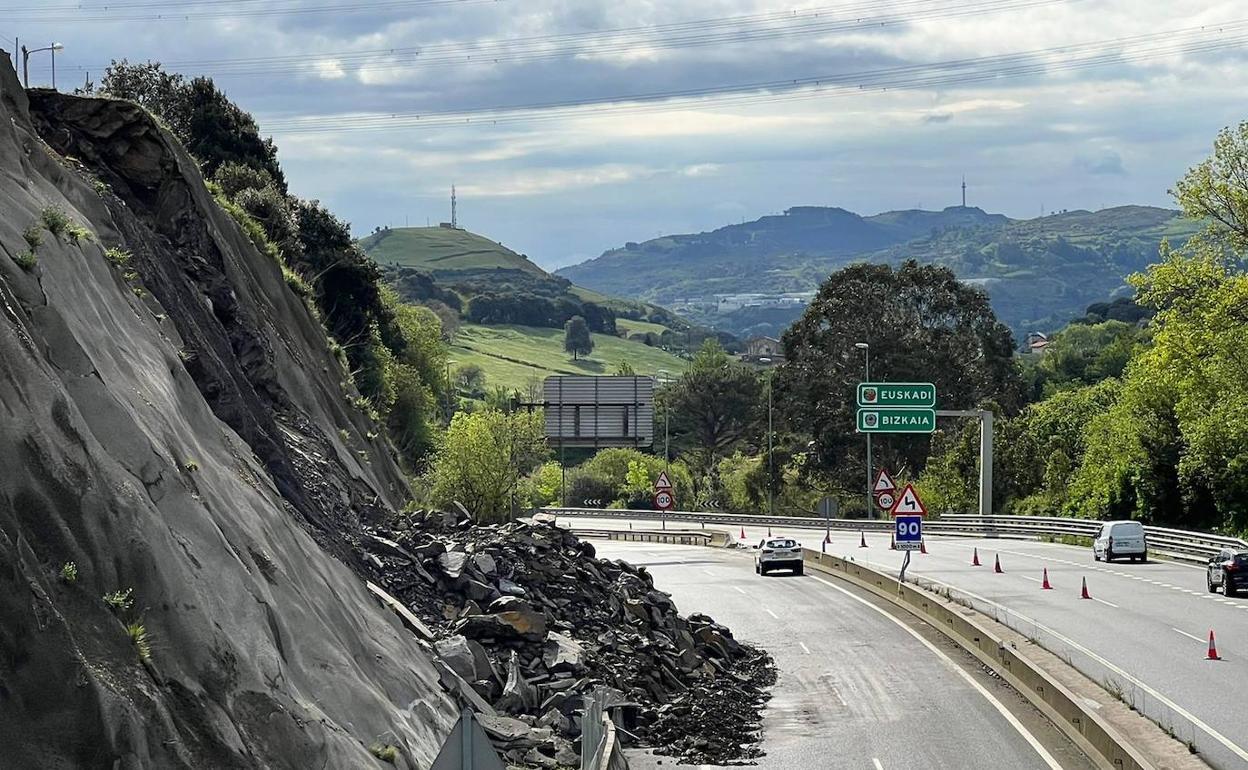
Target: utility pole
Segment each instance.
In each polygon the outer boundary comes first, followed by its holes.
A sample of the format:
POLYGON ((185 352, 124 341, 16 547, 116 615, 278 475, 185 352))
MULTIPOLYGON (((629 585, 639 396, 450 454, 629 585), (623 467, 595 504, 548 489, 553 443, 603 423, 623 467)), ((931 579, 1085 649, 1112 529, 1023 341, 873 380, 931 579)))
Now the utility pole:
POLYGON ((457 198, 455 185, 452 185, 451 198, 451 222, 452 228, 458 228, 457 219, 457 198))
POLYGON ((773 491, 774 479, 773 438, 773 393, 774 369, 769 369, 767 381, 768 403, 768 515, 774 517, 774 495, 773 491))
POLYGON ((962 196, 962 207, 966 208, 967 204, 966 199, 966 182, 965 177, 963 174, 961 186, 962 196))

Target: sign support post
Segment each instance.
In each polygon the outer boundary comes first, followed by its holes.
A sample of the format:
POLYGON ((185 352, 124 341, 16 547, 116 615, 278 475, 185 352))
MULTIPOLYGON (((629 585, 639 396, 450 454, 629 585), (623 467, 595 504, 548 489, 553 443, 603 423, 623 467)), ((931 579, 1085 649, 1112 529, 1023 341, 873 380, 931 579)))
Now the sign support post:
POLYGON ((662 529, 666 530, 666 519, 667 511, 673 507, 674 503, 673 486, 667 472, 663 471, 656 480, 654 486, 654 504, 662 513, 661 519, 662 529))
POLYGON ((899 578, 900 583, 905 583, 905 574, 911 559, 910 551, 923 549, 922 521, 927 511, 912 484, 907 484, 897 498, 890 512, 894 520, 894 540, 896 548, 904 552, 899 578))
POLYGON ((936 417, 957 417, 978 419, 980 426, 980 459, 979 478, 980 486, 978 502, 980 516, 991 516, 993 511, 993 465, 994 459, 993 436, 994 414, 989 410, 937 410, 936 417))

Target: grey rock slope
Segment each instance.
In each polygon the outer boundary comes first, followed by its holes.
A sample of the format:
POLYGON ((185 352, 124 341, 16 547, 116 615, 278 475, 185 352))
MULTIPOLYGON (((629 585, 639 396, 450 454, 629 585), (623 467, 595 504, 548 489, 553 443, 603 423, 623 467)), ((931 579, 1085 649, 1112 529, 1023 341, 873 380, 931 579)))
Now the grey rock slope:
POLYGON ((372 426, 350 406, 318 322, 284 283, 279 267, 258 252, 206 192, 195 164, 166 132, 130 103, 22 91, 7 58, 0 54, 0 766, 30 768, 386 768, 367 751, 372 742, 397 746, 400 767, 428 767, 457 709, 441 689, 428 651, 369 595, 355 571, 360 523, 382 515, 405 497, 402 477, 387 446, 367 438, 372 426), (60 208, 86 237, 39 224, 48 207, 60 208), (131 590, 132 607, 109 608, 102 596, 131 590), (129 265, 110 263, 105 248, 129 251, 129 265), (125 627, 143 624, 150 656, 125 627), (76 579, 61 573, 72 561, 76 579))

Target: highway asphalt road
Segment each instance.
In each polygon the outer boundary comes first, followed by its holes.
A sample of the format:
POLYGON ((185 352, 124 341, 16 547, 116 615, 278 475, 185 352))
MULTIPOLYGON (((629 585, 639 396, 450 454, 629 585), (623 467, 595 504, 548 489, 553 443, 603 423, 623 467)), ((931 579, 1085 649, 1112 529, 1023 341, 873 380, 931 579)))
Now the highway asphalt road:
MULTIPOLYGON (((957 595, 1068 660, 1093 679, 1114 690, 1183 741, 1193 743, 1205 761, 1222 770, 1248 770, 1248 722, 1242 702, 1248 685, 1248 596, 1230 599, 1207 592, 1202 566, 1152 560, 1146 564, 1094 562, 1090 548, 1028 541, 927 537, 928 555, 915 555, 906 576, 922 583, 953 587, 957 595), (1215 631, 1220 661, 1206 661, 1208 631, 1215 631), (1086 577, 1093 600, 1080 600, 1080 581, 1086 577), (1045 567, 1054 589, 1040 588, 1045 567), (975 547, 984 566, 969 566, 975 547), (999 554, 1004 572, 995 574, 992 563, 999 554)), ((888 550, 888 534, 867 534, 868 549, 859 548, 859 533, 833 530, 828 553, 858 560, 896 575, 903 554, 888 550)), ((796 535, 808 547, 819 548, 824 533, 821 529, 779 533, 796 535)), ((577 526, 625 527, 628 522, 580 519, 577 526)), ((747 542, 756 543, 766 534, 766 528, 746 527, 747 542)), ((655 522, 637 522, 634 526, 651 528, 655 522)))
MULTIPOLYGON (((971 656, 948 642, 938 631, 866 593, 824 576, 755 575, 751 555, 740 551, 654 544, 594 541, 600 557, 624 559, 650 569, 659 588, 672 594, 681 613, 704 612, 730 627, 738 638, 769 650, 777 662, 779 677, 764 715, 762 770, 975 770, 985 768, 1086 770, 1094 765, 1016 692, 983 670, 971 656)), ((672 759, 633 760, 637 770, 673 766, 672 759)))

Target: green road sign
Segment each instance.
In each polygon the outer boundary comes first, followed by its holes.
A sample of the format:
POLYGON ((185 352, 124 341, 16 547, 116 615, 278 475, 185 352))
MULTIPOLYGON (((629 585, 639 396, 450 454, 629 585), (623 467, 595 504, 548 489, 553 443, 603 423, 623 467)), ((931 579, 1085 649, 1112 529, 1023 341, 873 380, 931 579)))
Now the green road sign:
POLYGON ((930 433, 935 430, 936 416, 934 409, 914 408, 860 408, 857 412, 857 431, 864 433, 930 433))
POLYGON ((859 383, 857 393, 857 402, 859 407, 915 407, 934 408, 936 404, 936 387, 930 383, 898 383, 880 382, 878 383, 859 383))

